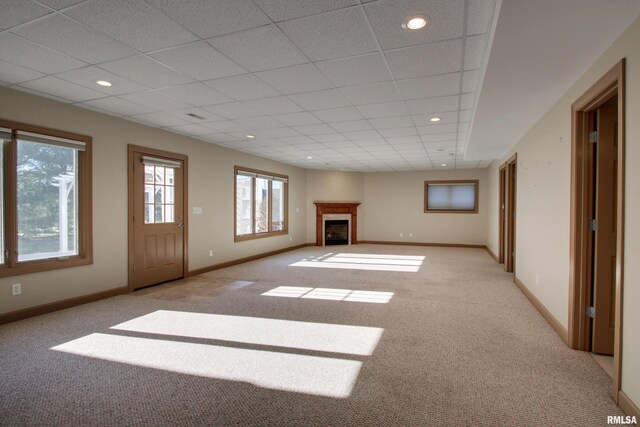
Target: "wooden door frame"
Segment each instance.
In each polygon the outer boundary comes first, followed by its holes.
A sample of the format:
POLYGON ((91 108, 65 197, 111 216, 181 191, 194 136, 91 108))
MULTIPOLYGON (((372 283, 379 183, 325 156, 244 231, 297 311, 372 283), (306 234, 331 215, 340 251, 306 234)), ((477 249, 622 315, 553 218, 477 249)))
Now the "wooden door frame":
POLYGON ((515 173, 516 177, 515 186, 513 182, 514 176, 512 169, 517 172, 517 154, 516 153, 504 163, 506 169, 505 178, 505 246, 504 269, 507 272, 511 272, 515 274, 515 262, 513 254, 515 245, 516 233, 516 222, 517 194, 517 173, 515 173))
POLYGON ((134 217, 134 167, 135 153, 142 153, 147 155, 181 160, 183 163, 183 201, 184 217, 183 240, 183 277, 188 277, 188 221, 189 215, 188 202, 188 156, 167 151, 141 146, 129 144, 128 147, 128 283, 127 287, 132 293, 134 290, 134 274, 133 267, 135 260, 134 241, 135 241, 133 217, 134 217))
POLYGON ((505 263, 505 220, 506 198, 506 163, 501 165, 499 169, 499 209, 498 207, 499 215, 499 242, 498 263, 505 263))
POLYGON ((589 296, 591 291, 590 272, 591 261, 589 255, 590 232, 587 228, 592 197, 588 190, 592 172, 591 158, 588 139, 590 118, 588 114, 614 96, 618 95, 618 139, 617 204, 617 227, 615 288, 616 292, 615 307, 614 363, 613 376, 613 399, 618 402, 621 385, 622 338, 624 235, 625 116, 625 59, 622 59, 572 104, 572 132, 570 260, 569 309, 568 329, 569 345, 572 349, 589 351, 590 324, 586 315, 586 308, 590 305, 589 296))

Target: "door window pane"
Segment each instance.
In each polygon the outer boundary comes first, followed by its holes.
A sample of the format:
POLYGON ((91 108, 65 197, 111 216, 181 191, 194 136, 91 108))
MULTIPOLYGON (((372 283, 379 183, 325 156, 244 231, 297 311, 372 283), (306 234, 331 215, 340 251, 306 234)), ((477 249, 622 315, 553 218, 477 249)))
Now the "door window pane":
POLYGON ((237 175, 236 178, 236 235, 242 235, 251 234, 253 221, 252 214, 252 178, 250 177, 237 175))
POLYGON ((78 254, 78 195, 77 174, 78 152, 71 148, 27 141, 17 140, 17 207, 18 261, 63 257, 78 254))
POLYGON ((271 219, 272 227, 272 231, 280 231, 284 229, 284 183, 280 181, 272 181, 272 215, 271 219))
POLYGON ((256 233, 263 233, 269 231, 268 227, 269 221, 268 215, 269 189, 269 180, 260 178, 255 178, 255 216, 256 214, 255 223, 255 227, 256 233))
POLYGON ((145 208, 145 224, 162 223, 171 223, 175 222, 175 171, 173 167, 154 165, 145 165, 145 194, 144 198, 145 208))

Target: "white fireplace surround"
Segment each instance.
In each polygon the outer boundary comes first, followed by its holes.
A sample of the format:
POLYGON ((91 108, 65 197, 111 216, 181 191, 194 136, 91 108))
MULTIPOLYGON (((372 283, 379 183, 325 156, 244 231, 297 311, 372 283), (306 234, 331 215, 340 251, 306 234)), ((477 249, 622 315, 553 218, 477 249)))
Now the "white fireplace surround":
POLYGON ((326 221, 339 220, 348 220, 348 244, 351 245, 351 214, 322 214, 322 245, 325 246, 325 231, 326 221))

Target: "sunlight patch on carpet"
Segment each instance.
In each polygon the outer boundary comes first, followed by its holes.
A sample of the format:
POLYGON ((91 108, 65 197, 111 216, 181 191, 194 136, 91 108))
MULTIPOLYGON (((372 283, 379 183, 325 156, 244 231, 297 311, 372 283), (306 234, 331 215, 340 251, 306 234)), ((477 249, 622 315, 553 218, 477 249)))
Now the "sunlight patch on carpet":
POLYGON ((356 302, 374 303, 383 304, 388 303, 395 293, 391 292, 371 291, 359 290, 324 288, 300 287, 280 286, 261 294, 264 296, 269 296, 293 298, 319 299, 330 300, 356 302))
POLYGON ((318 257, 311 256, 289 265, 291 267, 306 267, 361 270, 403 272, 418 272, 425 259, 424 256, 397 255, 341 253, 337 254, 329 253, 318 257))
POLYGON ((349 397, 362 365, 360 361, 227 347, 202 344, 132 337, 95 333, 52 348, 52 350, 114 362, 202 377, 250 383, 257 386, 272 389, 339 398, 349 397))
POLYGON ((111 329, 164 335, 217 340, 337 353, 368 356, 372 354, 376 347, 384 330, 382 328, 308 322, 252 317, 159 310, 112 327, 111 329))

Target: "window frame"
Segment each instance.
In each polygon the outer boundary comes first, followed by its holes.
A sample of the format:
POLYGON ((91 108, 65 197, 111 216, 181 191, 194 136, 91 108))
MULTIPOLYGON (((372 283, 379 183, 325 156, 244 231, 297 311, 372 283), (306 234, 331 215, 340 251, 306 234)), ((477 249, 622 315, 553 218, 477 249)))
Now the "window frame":
POLYGON ((234 242, 238 242, 288 234, 288 199, 289 177, 286 175, 255 169, 235 165, 234 168, 234 174, 233 178, 234 186, 234 217, 233 221, 234 231, 234 242), (246 172, 286 179, 283 186, 284 206, 284 216, 283 221, 284 225, 282 230, 272 230, 273 224, 272 218, 273 212, 272 202, 273 202, 272 180, 269 180, 268 208, 267 206, 268 217, 267 222, 269 231, 266 232, 256 233, 255 221, 256 215, 256 193, 255 189, 256 183, 256 177, 251 177, 251 190, 252 229, 251 233, 245 234, 238 234, 237 225, 237 181, 238 171, 246 172))
POLYGON ((466 179, 464 180, 430 180, 424 181, 424 188, 423 192, 424 202, 424 213, 445 213, 468 214, 477 214, 479 211, 479 180, 475 179, 466 179), (454 209, 430 209, 428 205, 428 196, 429 186, 430 184, 443 185, 473 184, 475 189, 474 208, 473 210, 454 209))
POLYGON ((0 119, 0 127, 11 129, 11 140, 3 146, 4 154, 4 162, 3 166, 4 178, 4 200, 0 200, 4 205, 4 230, 6 254, 0 254, 6 262, 0 266, 0 277, 7 277, 93 264, 93 253, 92 174, 92 137, 84 135, 23 123, 0 119), (22 261, 18 261, 17 244, 18 215, 17 190, 17 135, 19 131, 34 133, 44 136, 56 137, 78 141, 85 143, 85 151, 78 151, 78 168, 77 172, 78 192, 78 254, 73 256, 22 261))

